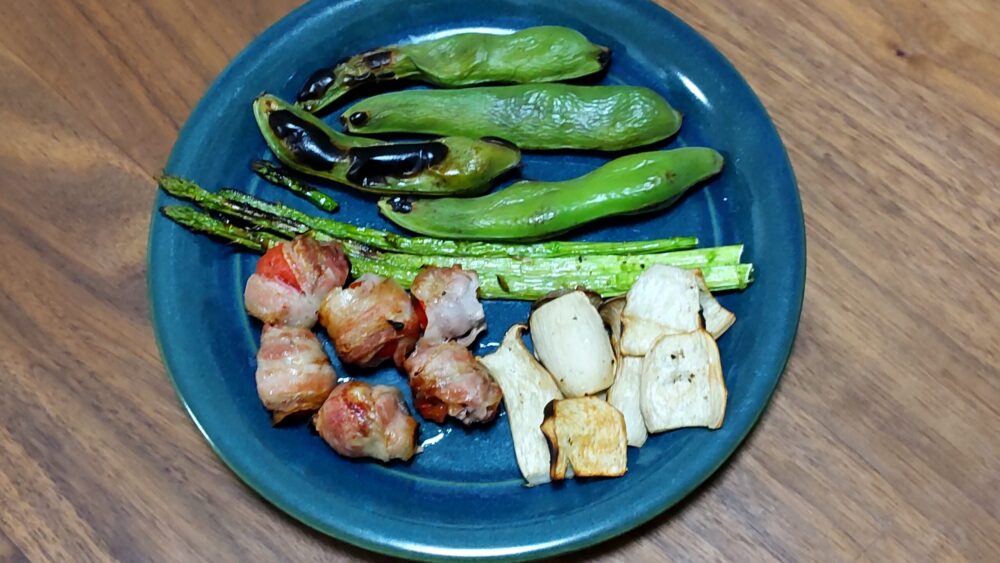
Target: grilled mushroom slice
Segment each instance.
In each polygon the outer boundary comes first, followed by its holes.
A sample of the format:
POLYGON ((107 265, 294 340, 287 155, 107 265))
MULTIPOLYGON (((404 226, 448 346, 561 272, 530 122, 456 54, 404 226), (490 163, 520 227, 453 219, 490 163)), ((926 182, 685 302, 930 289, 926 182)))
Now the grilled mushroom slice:
POLYGON ((689 333, 701 328, 699 293, 696 276, 692 271, 665 265, 658 264, 652 266, 640 275, 628 292, 622 315, 623 329, 621 347, 623 355, 644 356, 659 338, 665 335, 689 333))
POLYGON ((699 291, 699 302, 706 329, 716 340, 735 323, 736 317, 732 312, 724 308, 715 298, 709 290, 701 272, 696 269, 694 272, 699 291))
POLYGON ((624 475, 627 469, 627 443, 625 421, 621 413, 607 402, 595 397, 557 399, 547 406, 545 420, 541 426, 552 450, 551 477, 554 481, 574 477, 614 477, 624 475))
POLYGON ((508 330, 498 350, 491 354, 478 359, 500 386, 510 425, 517 463, 529 487, 549 481, 550 454, 546 440, 540 429, 544 418, 546 405, 553 400, 564 398, 550 375, 527 350, 522 339, 525 326, 519 323, 508 330))
POLYGON ((602 304, 599 311, 611 334, 611 343, 616 355, 616 370, 614 382, 607 392, 606 400, 624 415, 629 446, 640 447, 646 442, 648 434, 640 407, 640 386, 643 358, 639 357, 621 355, 620 342, 622 329, 621 314, 625 305, 625 297, 617 297, 602 304))
POLYGON ((607 402, 623 414, 625 420, 629 447, 640 447, 644 445, 648 437, 647 427, 641 409, 641 381, 644 359, 632 356, 623 356, 617 366, 615 382, 607 393, 607 402))
POLYGON ((687 427, 705 427, 716 429, 722 426, 726 407, 727 395, 717 344, 711 334, 704 330, 698 330, 690 333, 664 336, 653 347, 645 359, 642 370, 640 407, 648 430, 652 433, 687 427))
POLYGON ((577 290, 567 293, 540 306, 532 312, 529 321, 531 333, 536 355, 552 375, 563 394, 569 397, 578 397, 596 394, 608 388, 614 382, 614 353, 599 313, 585 292, 577 290))

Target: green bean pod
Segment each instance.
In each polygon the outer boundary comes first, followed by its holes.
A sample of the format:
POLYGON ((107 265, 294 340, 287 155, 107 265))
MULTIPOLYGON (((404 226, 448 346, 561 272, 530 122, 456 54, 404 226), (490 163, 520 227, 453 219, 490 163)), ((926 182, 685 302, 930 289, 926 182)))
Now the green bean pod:
POLYGON ((581 177, 561 182, 522 181, 502 190, 476 198, 413 199, 405 197, 383 198, 378 205, 383 214, 397 225, 420 234, 443 238, 462 239, 528 241, 548 238, 603 217, 647 211, 668 206, 692 186, 717 174, 722 169, 723 157, 710 148, 681 148, 676 150, 640 153, 621 157, 581 177))
POLYGON ((510 34, 463 33, 417 43, 384 47, 353 56, 330 69, 322 69, 313 74, 302 87, 297 98, 298 103, 308 111, 317 112, 358 86, 401 79, 414 79, 442 87, 459 87, 488 82, 520 83, 551 82, 581 77, 598 72, 606 66, 610 58, 610 51, 605 47, 593 44, 577 31, 559 26, 542 26, 524 29, 510 34))
POLYGON ((364 191, 381 194, 415 194, 431 196, 476 194, 488 189, 492 180, 518 164, 521 155, 515 146, 499 140, 479 140, 462 137, 447 137, 424 142, 392 143, 346 135, 333 130, 313 115, 272 95, 263 94, 253 104, 255 118, 267 145, 283 164, 299 172, 332 180, 364 191))
POLYGON ((657 93, 647 88, 631 86, 586 86, 562 84, 529 84, 452 90, 410 90, 378 95, 356 103, 342 114, 340 118, 347 132, 365 134, 396 132, 501 138, 523 149, 580 149, 619 150, 643 146, 672 136, 681 127, 681 114, 673 108, 657 93))

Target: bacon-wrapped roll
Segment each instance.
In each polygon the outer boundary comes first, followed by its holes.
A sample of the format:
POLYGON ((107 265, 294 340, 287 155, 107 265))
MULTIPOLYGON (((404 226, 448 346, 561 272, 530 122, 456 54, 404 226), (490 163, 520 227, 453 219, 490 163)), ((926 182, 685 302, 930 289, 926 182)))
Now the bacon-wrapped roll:
POLYGON ((372 274, 366 274, 345 288, 337 288, 330 292, 320 307, 320 321, 327 331, 334 344, 337 354, 344 363, 367 367, 378 365, 391 356, 398 367, 413 348, 419 335, 419 321, 410 297, 400 285, 393 280, 372 274))
POLYGON ((335 242, 321 243, 310 237, 300 236, 290 241, 282 242, 269 249, 258 262, 255 272, 248 280, 245 290, 245 307, 250 314, 268 324, 281 324, 308 328, 315 324, 319 307, 323 299, 332 289, 342 287, 349 273, 349 265, 340 244, 335 242))
POLYGON ((314 424, 321 437, 338 453, 347 457, 370 457, 383 461, 394 459, 408 460, 415 454, 416 421, 410 416, 399 390, 394 387, 379 385, 372 386, 359 381, 349 381, 340 384, 334 389, 313 419, 314 424))
POLYGON ((259 397, 266 408, 272 412, 273 422, 277 423, 290 414, 318 410, 336 384, 336 375, 316 335, 309 328, 268 325, 264 325, 257 357, 256 383, 259 397))
POLYGON ((469 346, 486 327, 485 313, 482 304, 478 301, 477 292, 479 285, 478 274, 474 271, 463 270, 458 264, 450 268, 434 267, 424 267, 414 279, 411 288, 411 293, 422 309, 426 320, 425 331, 420 343, 430 345, 439 344, 449 340, 456 340, 463 346, 469 346))
POLYGON ((454 341, 428 346, 422 342, 404 364, 414 397, 414 406, 424 418, 440 423, 449 415, 468 425, 492 420, 496 415, 502 396, 501 389, 468 349, 454 341))

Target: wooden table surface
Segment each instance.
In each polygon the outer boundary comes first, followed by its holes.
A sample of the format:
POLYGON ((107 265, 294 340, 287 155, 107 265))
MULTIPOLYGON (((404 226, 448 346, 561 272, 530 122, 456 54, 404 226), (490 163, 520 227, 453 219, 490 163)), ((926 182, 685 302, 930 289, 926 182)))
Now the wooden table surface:
MULTIPOLYGON (((1000 554, 1000 252, 1000 15, 995 0, 710 0, 663 2, 725 52, 759 93, 781 131, 800 181, 809 243, 808 287, 797 342, 781 385, 757 429, 730 462, 688 501, 630 534, 583 553, 601 560, 996 561, 1000 554)), ((292 8, 294 0, 58 0, 0 3, 0 258, 0 406, 0 560, 323 560, 370 557, 364 552, 314 533, 261 500, 217 459, 178 403, 162 365, 150 326, 146 287, 146 242, 154 182, 184 120, 216 73, 252 38, 292 8)))

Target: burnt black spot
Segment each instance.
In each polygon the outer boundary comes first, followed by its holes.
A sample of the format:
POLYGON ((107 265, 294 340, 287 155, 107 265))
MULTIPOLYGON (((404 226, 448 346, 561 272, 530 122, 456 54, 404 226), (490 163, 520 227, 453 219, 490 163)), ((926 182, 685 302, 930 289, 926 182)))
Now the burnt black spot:
POLYGON ((278 110, 269 114, 268 119, 269 127, 286 149, 290 151, 298 163, 316 170, 329 170, 342 158, 343 154, 333 143, 327 134, 318 126, 305 120, 288 110, 278 110))
POLYGON ((369 120, 369 116, 367 112, 353 112, 348 118, 349 123, 353 126, 358 127, 364 126, 369 120))
POLYGON ((553 400, 548 402, 545 406, 543 410, 543 414, 544 418, 550 418, 555 416, 555 408, 554 404, 555 400, 553 400))
POLYGON ((447 146, 437 141, 421 143, 389 144, 348 149, 350 164, 345 177, 351 182, 361 186, 381 185, 386 183, 386 178, 404 178, 414 176, 443 161, 449 152, 447 146))
POLYGON ((489 136, 487 137, 482 137, 481 141, 505 147, 514 150, 518 149, 516 145, 509 141, 498 137, 489 136))
POLYGON ((395 56, 392 50, 381 49, 362 54, 344 64, 340 67, 343 74, 343 81, 344 85, 356 86, 364 83, 395 79, 393 68, 395 56))
POLYGON ((908 56, 908 53, 904 50, 900 48, 895 48, 894 52, 897 57, 904 58, 908 56))
POLYGON ((348 86, 356 86, 360 84, 372 81, 376 78, 371 72, 366 72, 362 74, 350 75, 345 75, 343 79, 343 83, 348 86))
POLYGON ((362 61, 364 65, 373 71, 377 71, 383 67, 390 65, 393 61, 393 51, 386 49, 368 52, 362 55, 362 61))
POLYGON ((393 328, 394 330, 399 331, 403 329, 405 325, 403 322, 396 321, 389 319, 388 322, 393 328))
POLYGON ((403 196, 396 196, 391 198, 387 201, 394 212, 401 213, 408 213, 412 211, 412 201, 410 198, 403 196))
POLYGON ((321 98, 335 81, 336 77, 334 68, 325 68, 317 71, 310 76, 297 95, 297 101, 302 102, 321 98))
POLYGON ((606 67, 610 62, 611 57, 611 53, 610 49, 605 47, 598 53, 597 60, 602 68, 606 67))
POLYGON ((378 258, 382 253, 377 249, 367 244, 354 242, 354 250, 358 252, 362 256, 369 258, 378 258))
POLYGON ((496 278, 498 284, 503 291, 508 293, 510 292, 510 288, 506 278, 500 275, 497 275, 496 278))

